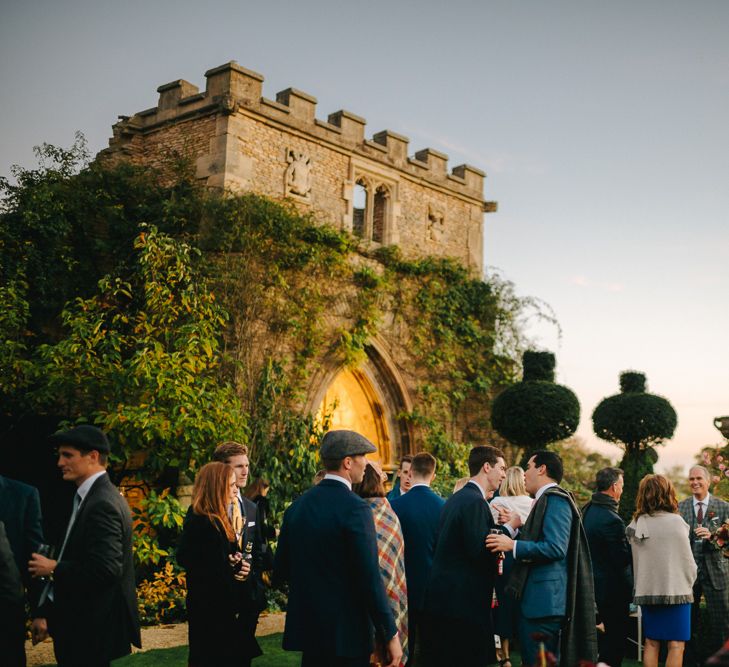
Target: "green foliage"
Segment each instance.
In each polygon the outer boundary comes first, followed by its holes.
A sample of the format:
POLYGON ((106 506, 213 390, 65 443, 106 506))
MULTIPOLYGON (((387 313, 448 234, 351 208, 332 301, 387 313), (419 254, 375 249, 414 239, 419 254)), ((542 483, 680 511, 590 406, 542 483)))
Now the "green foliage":
POLYGON ((664 440, 673 436, 677 422, 677 417, 674 409, 665 398, 645 392, 645 375, 632 371, 621 373, 621 393, 604 399, 596 407, 592 416, 594 432, 602 439, 620 444, 627 449, 642 449, 650 446, 662 444, 664 440))
POLYGON ((662 397, 646 392, 645 374, 634 371, 626 371, 620 374, 621 393, 603 399, 593 411, 592 419, 594 432, 600 438, 620 445, 624 450, 625 454, 620 466, 624 471, 625 484, 620 506, 621 517, 628 521, 634 511, 638 485, 642 477, 653 472, 653 465, 658 459, 654 446, 663 444, 664 440, 673 436, 677 422, 677 416, 669 401, 662 397))
POLYGON ((523 377, 524 381, 537 381, 554 382, 555 376, 555 358, 553 353, 541 351, 527 350, 523 356, 523 377))
POLYGON ((55 344, 40 347, 41 370, 46 380, 46 401, 63 401, 65 412, 96 424, 112 434, 119 446, 118 455, 123 463, 135 452, 146 452, 145 466, 151 473, 159 473, 168 467, 190 469, 207 460, 215 443, 228 438, 245 439, 245 422, 234 387, 220 377, 222 332, 227 318, 202 278, 194 269, 192 248, 151 228, 144 229, 136 239, 137 268, 128 281, 108 276, 99 281, 98 293, 86 299, 77 298, 61 314, 66 335, 55 344))
POLYGON ((411 369, 416 411, 410 416, 417 445, 432 449, 444 462, 442 479, 464 475, 466 443, 492 438, 488 408, 490 397, 514 380, 524 340, 520 330, 528 310, 544 315, 537 301, 516 297, 513 285, 496 275, 483 282, 454 260, 433 257, 406 261, 395 246, 368 253, 354 238, 288 205, 256 195, 209 192, 198 187, 185 159, 174 159, 160 172, 123 163, 86 165, 82 142, 67 152, 47 146, 39 151, 47 163, 35 171, 16 169, 17 185, 0 184, 4 204, 0 229, 0 271, 3 279, 0 305, 8 305, 0 327, 0 393, 11 411, 21 406, 94 422, 110 432, 119 450, 117 466, 126 466, 132 454, 146 452, 142 474, 148 481, 206 461, 213 446, 225 438, 250 442, 254 470, 271 478, 275 514, 308 485, 317 467, 318 439, 326 425, 305 414, 304 403, 314 373, 360 364, 371 352, 374 339, 385 340, 404 367, 411 369))
POLYGON ((589 501, 595 490, 596 473, 606 467, 614 466, 614 462, 607 457, 594 450, 590 450, 583 439, 578 436, 573 436, 565 440, 554 443, 550 446, 551 450, 559 454, 563 461, 564 475, 561 485, 574 494, 578 507, 582 506, 589 501))
POLYGON ((711 476, 711 493, 722 499, 729 501, 729 445, 722 446, 704 447, 701 452, 696 458, 696 463, 707 468, 711 476))
POLYGON ((311 486, 314 475, 320 467, 319 450, 320 442, 329 425, 328 417, 319 423, 310 415, 301 415, 291 409, 286 402, 287 388, 285 375, 280 365, 269 360, 260 378, 250 419, 251 429, 249 444, 251 465, 255 475, 264 474, 272 486, 267 497, 270 504, 272 525, 280 525, 283 513, 289 503, 311 486))
POLYGON ((524 380, 507 388, 494 399, 492 409, 492 423, 497 432, 512 443, 525 448, 524 461, 529 457, 530 452, 571 436, 579 426, 580 410, 579 401, 570 389, 546 379, 528 379, 532 377, 553 377, 554 357, 551 353, 524 353, 524 380))

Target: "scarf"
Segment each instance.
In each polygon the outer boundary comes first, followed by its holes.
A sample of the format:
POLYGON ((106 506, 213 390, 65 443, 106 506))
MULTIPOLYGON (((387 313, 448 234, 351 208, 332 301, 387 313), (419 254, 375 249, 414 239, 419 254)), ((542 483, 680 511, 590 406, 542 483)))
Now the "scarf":
MULTIPOLYGON (((577 665, 582 660, 597 662, 597 640, 595 624, 595 615, 594 584, 589 549, 579 511, 571 495, 559 486, 547 489, 533 506, 526 523, 520 530, 519 540, 537 541, 541 534, 549 495, 560 496, 569 502, 572 513, 572 522, 567 559, 567 570, 568 576, 565 617, 561 638, 561 665, 577 665)), ((517 599, 520 599, 532 564, 516 561, 506 589, 517 599)))

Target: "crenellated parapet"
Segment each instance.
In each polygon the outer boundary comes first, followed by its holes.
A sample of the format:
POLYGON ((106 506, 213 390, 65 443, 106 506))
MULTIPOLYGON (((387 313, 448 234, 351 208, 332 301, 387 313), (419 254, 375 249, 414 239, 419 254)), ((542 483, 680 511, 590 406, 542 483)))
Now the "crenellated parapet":
MULTIPOLYGON (((407 173, 415 177, 472 197, 482 197, 485 173, 465 163, 448 170, 448 156, 432 148, 423 148, 410 155, 408 138, 389 130, 377 131, 370 139, 366 138, 366 119, 342 109, 329 114, 326 121, 316 117, 318 99, 307 93, 291 87, 277 93, 274 100, 263 96, 263 76, 232 62, 206 71, 206 89, 202 94, 195 85, 181 79, 163 85, 158 88, 159 98, 157 106, 120 119, 113 127, 114 135, 110 142, 110 150, 120 149, 135 136, 151 133, 163 126, 212 114, 228 114, 252 112, 279 123, 407 173)), ((492 210, 493 206, 485 202, 486 209, 492 210)))
POLYGON ((291 202, 314 213, 318 219, 338 226, 374 245, 398 244, 407 256, 432 255, 454 257, 480 275, 483 264, 483 213, 496 211, 496 203, 484 201, 484 172, 465 163, 449 169, 447 155, 429 147, 411 152, 409 138, 385 128, 368 137, 365 118, 342 109, 317 118, 317 98, 296 88, 286 88, 271 98, 263 96, 263 76, 232 62, 207 71, 204 93, 191 83, 181 79, 160 86, 157 106, 122 118, 114 125, 109 147, 99 154, 101 160, 127 159, 142 164, 164 166, 167 153, 179 154, 193 161, 197 177, 207 185, 234 191, 252 191, 291 202))

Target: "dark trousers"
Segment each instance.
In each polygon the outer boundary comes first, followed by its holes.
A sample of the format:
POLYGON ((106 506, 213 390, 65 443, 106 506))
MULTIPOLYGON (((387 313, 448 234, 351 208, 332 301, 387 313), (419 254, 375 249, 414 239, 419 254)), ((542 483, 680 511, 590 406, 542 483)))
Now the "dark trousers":
POLYGON ((629 603, 627 602, 607 603, 598 604, 598 612, 605 629, 604 633, 598 632, 599 661, 605 663, 611 667, 621 667, 625 651, 626 640, 628 632, 629 610, 629 603))
POLYGON ((263 654, 255 636, 259 615, 258 606, 245 609, 239 613, 235 622, 236 630, 236 640, 240 646, 240 651, 241 661, 236 663, 240 667, 250 667, 252 659, 263 654))
POLYGON ((531 637, 536 634, 545 636, 543 641, 546 650, 555 655, 557 665, 559 664, 560 654, 560 638, 562 625, 564 620, 564 616, 556 616, 537 618, 526 618, 520 613, 518 621, 518 634, 521 653, 522 665, 538 665, 537 657, 540 642, 531 637))
POLYGON ((418 660, 419 667, 482 667, 496 662, 495 648, 493 630, 488 622, 479 622, 468 619, 451 617, 425 612, 421 622, 420 650, 418 660))
POLYGON ((22 606, 1 604, 0 609, 0 663, 9 667, 26 667, 25 644, 25 610, 22 606))
POLYGON ((422 610, 418 610, 409 608, 408 613, 408 626, 407 630, 408 638, 408 656, 407 667, 416 667, 416 653, 418 652, 419 642, 419 628, 423 614, 422 610))
POLYGON ((718 650, 729 637, 729 588, 715 589, 711 584, 703 569, 699 566, 699 573, 693 589, 694 599, 691 617, 691 639, 687 644, 684 661, 686 665, 703 665, 706 659, 718 650), (700 610, 700 602, 703 594, 706 602, 706 615, 703 619, 700 610), (704 618, 708 619, 708 624, 703 624, 704 618))
POLYGON ((302 655, 301 667, 369 667, 370 663, 370 656, 352 657, 340 657, 328 655, 317 654, 310 652, 304 652, 302 655))

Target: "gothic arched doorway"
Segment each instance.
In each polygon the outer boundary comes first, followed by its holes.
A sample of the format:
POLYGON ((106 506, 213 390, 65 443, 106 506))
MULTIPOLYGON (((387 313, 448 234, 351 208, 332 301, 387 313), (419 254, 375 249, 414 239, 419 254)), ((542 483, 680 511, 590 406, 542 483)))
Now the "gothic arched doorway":
POLYGON ((367 346, 367 360, 356 369, 341 367, 331 369, 319 377, 318 387, 313 396, 312 406, 319 416, 331 414, 331 429, 354 429, 369 439, 379 449, 373 456, 388 470, 396 467, 401 456, 410 451, 412 439, 409 426, 402 414, 411 411, 401 381, 384 355, 372 346, 367 346))

